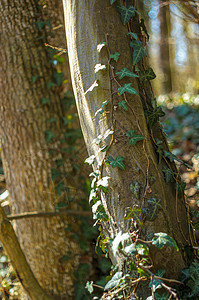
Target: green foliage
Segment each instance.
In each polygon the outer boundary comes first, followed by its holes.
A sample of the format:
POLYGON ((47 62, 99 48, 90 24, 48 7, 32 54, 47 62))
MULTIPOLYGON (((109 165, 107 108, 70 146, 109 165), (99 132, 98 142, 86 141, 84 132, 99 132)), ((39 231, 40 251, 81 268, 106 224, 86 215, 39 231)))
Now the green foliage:
POLYGON ((44 26, 48 26, 51 30, 52 28, 52 26, 50 20, 49 19, 45 21, 37 21, 36 24, 37 28, 41 31, 42 30, 44 26))
POLYGON ((128 32, 127 35, 131 35, 135 40, 138 40, 138 37, 136 33, 128 32))
POLYGON ((127 102, 124 100, 123 100, 119 102, 118 105, 118 106, 122 108, 126 111, 128 111, 128 109, 127 102))
POLYGON ((119 285, 123 280, 123 273, 121 272, 116 272, 109 282, 106 284, 104 289, 106 290, 111 289, 119 285))
POLYGON ((116 75, 119 75, 119 79, 121 79, 125 77, 139 77, 139 76, 135 74, 128 69, 127 68, 123 68, 120 72, 116 72, 116 75))
POLYGON ((101 64, 96 64, 94 70, 95 73, 99 72, 99 71, 107 69, 106 68, 106 66, 101 64))
POLYGON ((103 177, 99 180, 98 180, 96 184, 97 186, 98 187, 102 189, 104 193, 105 192, 106 193, 108 188, 109 182, 110 177, 106 176, 104 177, 103 177))
POLYGON ((173 247, 178 251, 179 251, 178 247, 175 241, 175 240, 165 233, 163 233, 159 232, 161 233, 156 233, 154 234, 154 238, 152 240, 152 244, 161 249, 166 245, 173 247))
POLYGON ((182 272, 184 276, 183 282, 184 281, 185 281, 187 286, 191 288, 191 294, 187 298, 198 299, 199 295, 199 262, 196 260, 195 260, 188 269, 184 269, 182 272))
POLYGON ((175 173, 169 168, 165 166, 164 165, 162 172, 163 170, 164 176, 166 183, 173 182, 174 177, 175 173))
POLYGON ((89 282, 89 280, 86 284, 86 287, 85 287, 88 291, 91 295, 93 291, 93 281, 89 282))
POLYGON ((118 155, 114 161, 114 158, 112 156, 108 156, 106 162, 106 164, 110 164, 113 168, 118 167, 123 170, 125 170, 125 166, 123 162, 124 158, 125 157, 119 156, 118 155))
POLYGON ((130 187, 131 192, 135 195, 135 196, 137 200, 139 199, 139 195, 141 186, 138 182, 135 182, 133 185, 131 182, 130 187))
POLYGON ((141 80, 144 82, 152 80, 156 78, 156 76, 152 68, 150 67, 148 67, 145 71, 141 73, 141 80))
POLYGON ((62 83, 64 78, 64 73, 62 72, 55 72, 53 75, 53 77, 55 80, 57 86, 61 86, 62 83))
POLYGON ((155 108, 153 111, 148 111, 146 112, 147 124, 150 127, 148 128, 152 128, 155 123, 159 120, 159 118, 164 116, 165 114, 162 110, 162 108, 160 107, 155 108))
POLYGON ((32 76, 32 81, 34 84, 37 80, 39 76, 40 75, 34 75, 36 76, 32 76))
POLYGON ((136 65, 141 59, 147 55, 145 48, 142 43, 141 41, 134 40, 130 42, 130 45, 133 49, 133 65, 136 65))
POLYGON ((119 58, 120 54, 117 52, 113 53, 115 54, 110 54, 110 59, 113 59, 117 62, 119 58))
POLYGON ((176 160, 177 161, 183 164, 189 169, 193 168, 189 165, 190 164, 185 163, 175 155, 173 153, 166 151, 164 151, 164 153, 165 157, 166 157, 172 162, 176 160))
POLYGON ((178 193, 181 197, 182 195, 183 197, 184 193, 186 187, 186 183, 184 182, 178 182, 177 187, 178 185, 178 193))
POLYGON ((129 6, 128 8, 122 5, 117 5, 117 8, 121 15, 122 20, 123 24, 126 24, 131 18, 131 17, 135 16, 136 10, 133 6, 129 6))
POLYGON ((127 83, 129 84, 125 84, 125 85, 118 88, 119 95, 121 95, 125 92, 127 92, 135 95, 139 95, 137 91, 132 87, 131 88, 131 83, 127 83))
MULTIPOLYGON (((152 279, 149 284, 149 287, 153 289, 153 293, 154 292, 158 289, 162 288, 161 284, 159 283, 162 283, 162 280, 158 279, 158 282, 155 278, 156 277, 152 278, 152 279)), ((163 277, 163 275, 164 275, 166 271, 162 269, 159 269, 155 274, 155 276, 159 277, 163 277)))
POLYGON ((129 240, 130 236, 129 233, 123 233, 122 235, 122 232, 119 232, 116 236, 112 243, 112 250, 115 257, 117 251, 118 251, 120 244, 124 247, 124 243, 129 240))
POLYGON ((146 216, 146 217, 149 221, 153 221, 157 216, 160 209, 162 209, 161 202, 161 200, 156 198, 150 198, 152 199, 148 199, 147 202, 148 206, 142 209, 142 211, 146 216))
POLYGON ((51 130, 46 130, 45 133, 46 144, 49 144, 52 139, 56 136, 51 130))
POLYGON ((137 222, 138 225, 142 225, 141 214, 141 209, 138 207, 134 205, 133 208, 127 208, 124 219, 127 220, 133 219, 134 222, 137 222))
POLYGON ((131 144, 133 146, 138 142, 142 140, 144 140, 144 136, 138 134, 138 135, 134 133, 134 130, 129 130, 126 134, 127 137, 129 137, 129 144, 131 144))
POLYGON ((42 100, 41 101, 43 105, 50 103, 50 99, 44 97, 40 99, 42 100))
POLYGON ((110 4, 112 5, 116 0, 110 0, 110 4))
POLYGON ((48 81, 50 82, 46 82, 48 83, 46 84, 48 89, 51 89, 52 87, 56 87, 56 84, 54 82, 48 81))
POLYGON ((106 42, 103 42, 97 45, 97 51, 100 52, 101 52, 102 48, 107 45, 106 42))

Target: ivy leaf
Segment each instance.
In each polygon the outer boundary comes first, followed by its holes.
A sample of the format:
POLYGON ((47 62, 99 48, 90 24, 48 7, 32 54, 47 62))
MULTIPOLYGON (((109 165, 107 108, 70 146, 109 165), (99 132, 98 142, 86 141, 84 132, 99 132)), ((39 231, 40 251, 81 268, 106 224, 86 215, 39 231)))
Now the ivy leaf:
POLYGON ((119 102, 118 105, 118 106, 122 108, 126 111, 128 111, 128 107, 126 102, 127 101, 123 100, 119 102))
POLYGON ((112 5, 116 0, 110 0, 110 4, 112 5))
POLYGON ((164 166, 162 172, 163 170, 164 176, 166 183, 172 182, 173 181, 173 177, 175 174, 171 169, 166 167, 167 166, 164 166))
POLYGON ((50 99, 46 98, 42 97, 44 98, 41 98, 41 101, 43 105, 50 103, 50 99))
POLYGON ((49 144, 52 138, 53 139, 56 135, 54 133, 49 130, 46 130, 45 132, 46 144, 49 144))
POLYGON ((141 217, 141 209, 139 207, 135 206, 132 208, 127 208, 127 211, 126 211, 124 219, 127 220, 133 219, 133 221, 135 221, 140 225, 142 224, 141 217))
POLYGON ((133 255, 137 254, 137 249, 136 251, 135 243, 130 244, 132 245, 127 246, 124 248, 125 252, 131 255, 133 255))
POLYGON ((120 54, 117 52, 113 53, 115 54, 110 54, 110 59, 113 59, 117 62, 119 58, 120 54))
POLYGON ((106 42, 103 42, 97 45, 97 51, 100 52, 105 45, 106 47, 106 42))
POLYGON ((155 293, 155 298, 158 300, 168 300, 169 299, 169 295, 170 294, 166 293, 160 295, 157 293, 155 293))
POLYGON ((127 35, 131 35, 135 40, 138 40, 138 37, 136 33, 128 32, 127 35))
POLYGON ((36 76, 32 76, 32 81, 34 84, 37 80, 39 76, 40 75, 34 75, 36 76))
POLYGON ((133 194, 135 195, 136 199, 139 199, 140 187, 142 186, 137 182, 136 181, 133 185, 132 182, 130 185, 130 189, 133 194))
POLYGON ((118 5, 117 8, 118 10, 121 14, 121 16, 123 24, 125 24, 129 21, 131 17, 135 16, 136 9, 132 6, 129 6, 127 9, 126 7, 122 5, 118 5))
POLYGON ((149 249, 147 245, 142 244, 138 243, 137 245, 136 243, 136 249, 138 253, 138 254, 142 255, 146 255, 147 256, 149 252, 149 249))
POLYGON ((179 251, 179 249, 175 241, 175 240, 165 233, 159 232, 161 233, 155 233, 154 236, 155 236, 152 240, 152 244, 161 249, 166 245, 173 247, 178 251, 179 251))
POLYGON ((111 289, 119 285, 123 278, 122 275, 123 275, 122 272, 116 272, 109 282, 105 285, 104 289, 106 290, 111 289))
POLYGON ((106 130, 106 131, 103 136, 104 141, 109 135, 113 135, 114 131, 110 129, 106 130))
POLYGON ((144 73, 143 71, 141 75, 141 80, 144 82, 152 80, 156 78, 156 76, 152 68, 150 67, 148 67, 146 71, 145 69, 144 73))
POLYGON ((148 124, 149 128, 152 128, 155 123, 159 120, 159 118, 164 116, 165 114, 162 110, 162 109, 160 106, 156 108, 152 111, 148 111, 146 114, 147 122, 147 126, 148 124))
POLYGON ((96 64, 94 70, 95 73, 99 72, 101 70, 105 70, 106 68, 106 66, 101 64, 96 64))
POLYGON ((106 176, 104 177, 99 180, 98 180, 96 184, 97 184, 97 187, 100 187, 106 194, 107 188, 108 190, 109 181, 110 177, 106 176))
POLYGON ((147 200, 148 207, 142 209, 142 211, 146 216, 149 221, 153 221, 157 216, 160 209, 162 209, 161 200, 162 199, 152 198, 147 200))
POLYGON ((83 162, 88 164, 91 165, 94 163, 96 157, 94 156, 96 155, 91 155, 91 156, 87 158, 87 159, 83 162))
POLYGON ((62 84, 64 77, 64 73, 62 72, 57 72, 53 74, 53 78, 55 79, 57 85, 60 86, 62 84))
POLYGON ((85 93, 85 95, 89 92, 93 91, 94 88, 98 86, 97 80, 94 81, 94 82, 88 89, 85 93))
POLYGON ((94 142, 97 146, 98 145, 102 142, 103 137, 104 136, 100 135, 98 137, 93 140, 93 144, 94 142))
POLYGON ((142 43, 142 42, 135 40, 133 41, 131 41, 130 46, 133 47, 133 65, 137 64, 143 57, 147 55, 145 48, 142 43))
POLYGON ((118 88, 119 95, 121 95, 125 92, 127 92, 135 95, 139 95, 137 91, 132 87, 131 88, 131 83, 127 83, 129 84, 125 84, 124 86, 118 88))
POLYGON ((36 24, 37 28, 41 31, 43 27, 45 24, 45 22, 43 21, 40 21, 36 22, 36 24))
POLYGON ((124 242, 128 240, 130 237, 129 233, 126 233, 122 234, 122 232, 119 232, 114 239, 112 243, 112 248, 114 256, 116 255, 116 253, 118 250, 120 244, 121 242, 121 244, 124 248, 124 242))
POLYGON ((49 89, 56 86, 56 84, 50 81, 48 83, 47 81, 47 85, 46 83, 48 89, 49 89))
MULTIPOLYGON (((157 289, 158 289, 162 288, 161 284, 159 283, 163 281, 159 279, 158 278, 158 282, 155 278, 155 277, 150 281, 149 285, 150 289, 152 287, 154 293, 157 289)), ((154 274, 158 277, 163 277, 163 275, 164 275, 166 271, 162 269, 160 269, 154 274)))
POLYGON ((125 77, 139 77, 139 76, 135 74, 126 68, 123 68, 120 72, 116 72, 116 75, 119 75, 119 79, 121 79, 125 77))
POLYGON ((142 140, 144 140, 144 136, 135 134, 134 131, 135 130, 129 130, 126 134, 127 137, 129 137, 129 144, 131 144, 133 146, 138 142, 142 140))
POLYGON ((93 281, 89 282, 89 280, 86 284, 85 288, 87 289, 90 294, 92 294, 93 290, 93 281))
POLYGON ((118 167, 123 170, 125 170, 125 166, 123 162, 124 158, 125 157, 119 156, 117 156, 115 160, 114 160, 112 156, 108 156, 106 162, 106 163, 110 164, 113 168, 118 167))

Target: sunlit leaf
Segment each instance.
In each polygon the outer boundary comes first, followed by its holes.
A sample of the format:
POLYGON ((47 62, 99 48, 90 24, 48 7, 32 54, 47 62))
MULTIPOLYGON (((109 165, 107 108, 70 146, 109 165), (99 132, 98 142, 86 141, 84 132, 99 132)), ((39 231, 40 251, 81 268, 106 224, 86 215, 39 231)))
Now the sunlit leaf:
POLYGON ((84 162, 90 165, 92 165, 94 162, 96 157, 94 156, 96 155, 91 155, 91 156, 87 158, 84 162))
POLYGON ((175 240, 165 233, 159 232, 161 233, 156 233, 154 234, 154 238, 152 240, 152 244, 161 249, 162 247, 163 249, 164 245, 167 245, 173 247, 178 251, 179 249, 175 241, 175 240))
POLYGON ((111 289, 119 285, 119 284, 122 280, 123 276, 123 273, 121 272, 116 272, 109 282, 105 285, 104 289, 106 290, 111 289))
POLYGON ((113 253, 115 256, 118 249, 121 242, 122 246, 124 246, 124 242, 128 240, 130 237, 129 233, 126 233, 122 234, 122 232, 119 232, 116 236, 112 243, 112 247, 113 253))
POLYGON ((101 70, 105 70, 106 68, 106 66, 101 64, 96 64, 94 70, 95 73, 99 72, 101 70))

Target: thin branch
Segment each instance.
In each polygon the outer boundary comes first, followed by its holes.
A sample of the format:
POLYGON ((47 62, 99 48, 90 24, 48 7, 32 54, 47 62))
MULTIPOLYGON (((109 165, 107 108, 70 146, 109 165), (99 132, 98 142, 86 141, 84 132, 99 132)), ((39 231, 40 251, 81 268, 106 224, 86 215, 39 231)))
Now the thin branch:
POLYGON ((70 210, 65 210, 67 211, 48 212, 36 212, 38 211, 32 212, 27 212, 19 214, 7 215, 8 220, 14 220, 27 218, 38 217, 56 217, 62 215, 85 216, 92 216, 92 213, 88 211, 80 211, 70 210))

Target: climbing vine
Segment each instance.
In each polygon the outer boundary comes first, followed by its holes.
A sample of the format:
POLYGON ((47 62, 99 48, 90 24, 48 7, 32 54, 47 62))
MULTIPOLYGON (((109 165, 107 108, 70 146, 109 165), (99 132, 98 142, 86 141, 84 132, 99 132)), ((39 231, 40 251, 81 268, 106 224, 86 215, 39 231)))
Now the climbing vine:
MULTIPOLYGON (((185 183, 183 183, 173 162, 177 160, 180 164, 184 163, 169 151, 166 140, 159 123, 159 118, 164 116, 164 112, 157 105, 153 93, 150 81, 155 79, 156 75, 151 67, 146 66, 146 43, 149 37, 144 22, 136 8, 131 5, 127 6, 126 1, 118 5, 116 0, 110 0, 110 5, 116 6, 123 24, 128 30, 129 43, 132 53, 132 71, 125 67, 117 71, 115 67, 122 54, 117 52, 113 53, 109 46, 111 35, 106 33, 104 41, 97 45, 97 52, 107 50, 107 65, 97 64, 95 68, 95 73, 108 71, 110 75, 111 89, 111 99, 104 101, 101 107, 96 111, 95 116, 109 113, 112 126, 103 135, 99 135, 93 141, 99 148, 99 152, 103 152, 103 158, 96 168, 97 160, 95 155, 91 155, 85 162, 94 166, 95 171, 90 174, 93 178, 91 185, 91 191, 89 201, 91 205, 94 218, 99 226, 100 234, 97 242, 107 256, 110 251, 114 256, 119 255, 123 257, 124 263, 122 267, 114 265, 104 288, 105 292, 102 299, 139 299, 136 293, 139 282, 148 282, 148 286, 151 290, 151 295, 146 299, 178 299, 179 295, 185 287, 182 281, 164 278, 165 269, 158 269, 154 274, 152 271, 154 262, 150 255, 150 248, 154 246, 159 249, 170 247, 179 252, 179 247, 173 238, 164 232, 149 232, 144 241, 141 236, 144 229, 144 224, 147 220, 151 222, 156 219, 160 212, 164 215, 162 199, 150 195, 152 191, 151 186, 157 178, 149 173, 150 167, 150 158, 147 153, 146 146, 146 137, 140 125, 135 109, 128 100, 129 94, 140 96, 144 110, 150 139, 166 184, 175 183, 176 205, 176 216, 179 225, 179 229, 186 240, 178 219, 178 197, 184 197, 185 183), (135 199, 140 200, 141 205, 136 204, 127 208, 123 219, 131 222, 132 226, 128 232, 120 232, 112 239, 103 234, 103 230, 110 221, 103 204, 101 197, 109 192, 109 182, 113 179, 109 176, 103 177, 103 169, 105 165, 125 171, 128 167, 128 160, 119 154, 114 157, 109 153, 115 140, 116 126, 116 120, 113 112, 121 109, 125 113, 130 111, 135 120, 136 126, 125 132, 123 136, 131 147, 135 147, 137 143, 141 144, 147 165, 144 184, 137 181, 130 183, 130 189, 135 199), (119 81, 125 78, 137 78, 138 91, 133 87, 131 82, 123 84, 119 81), (114 93, 119 96, 119 102, 115 104, 113 98, 114 93)), ((189 287, 193 283, 193 292, 189 293, 189 297, 195 296, 198 292, 196 287, 198 282, 197 275, 191 283, 194 265, 197 269, 199 263, 195 261, 193 265, 184 272, 189 276, 183 281, 188 283, 189 287)), ((88 282, 86 286, 89 292, 93 293, 93 282, 88 282)), ((97 79, 86 93, 98 87, 97 79)), ((192 245, 189 246, 193 251, 194 239, 192 236, 192 245)), ((191 166, 184 164, 189 168, 191 166)))

